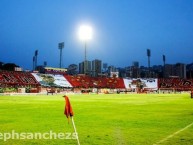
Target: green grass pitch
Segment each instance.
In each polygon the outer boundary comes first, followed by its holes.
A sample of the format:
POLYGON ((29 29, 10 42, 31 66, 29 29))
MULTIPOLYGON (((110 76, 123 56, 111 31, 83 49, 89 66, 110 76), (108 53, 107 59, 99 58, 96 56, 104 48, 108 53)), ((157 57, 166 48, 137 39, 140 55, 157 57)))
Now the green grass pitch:
MULTIPOLYGON (((67 95, 69 96, 74 113, 74 119, 80 142, 81 145, 151 145, 155 144, 171 135, 171 137, 159 144, 161 145, 193 145, 193 125, 179 132, 178 131, 184 128, 193 122, 193 99, 190 98, 190 94, 107 94, 99 95, 95 94, 89 95, 67 95)), ((63 114, 65 102, 62 95, 39 95, 35 96, 0 96, 0 136, 4 133, 10 132, 13 130, 18 133, 26 132, 27 133, 43 133, 51 131, 58 133, 73 133, 73 128, 72 123, 68 124, 67 117, 63 114)), ((75 139, 70 139, 66 137, 65 139, 10 139, 6 141, 0 140, 0 145, 76 145, 77 143, 75 139)))

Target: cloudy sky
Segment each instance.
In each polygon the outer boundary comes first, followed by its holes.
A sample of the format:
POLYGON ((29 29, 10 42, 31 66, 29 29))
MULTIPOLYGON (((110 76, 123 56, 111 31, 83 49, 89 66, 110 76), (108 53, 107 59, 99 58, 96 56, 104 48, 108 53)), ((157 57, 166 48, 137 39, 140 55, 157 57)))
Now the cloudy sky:
POLYGON ((77 64, 84 60, 84 43, 78 37, 78 30, 81 25, 86 24, 91 26, 93 30, 93 34, 92 39, 87 42, 87 56, 88 60, 100 59, 105 63, 119 67, 130 66, 133 61, 139 61, 140 66, 147 66, 147 58, 146 51, 149 47, 151 51, 151 65, 163 64, 162 59, 163 53, 166 57, 166 63, 171 64, 179 62, 184 63, 193 63, 193 0, 0 0, 0 61, 6 63, 15 63, 25 69, 32 69, 32 62, 35 50, 39 50, 38 59, 38 65, 42 65, 44 61, 47 61, 48 66, 59 67, 59 54, 58 43, 65 42, 65 46, 63 50, 63 57, 62 66, 65 67, 72 63, 77 64))

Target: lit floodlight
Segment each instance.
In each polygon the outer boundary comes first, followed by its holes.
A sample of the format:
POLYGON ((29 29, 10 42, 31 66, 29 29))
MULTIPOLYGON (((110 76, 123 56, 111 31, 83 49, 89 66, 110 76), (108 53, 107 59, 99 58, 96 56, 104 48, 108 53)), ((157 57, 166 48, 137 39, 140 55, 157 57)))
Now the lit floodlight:
POLYGON ((79 33, 79 37, 80 39, 85 41, 91 39, 92 37, 92 28, 90 26, 86 25, 82 25, 81 27, 80 25, 79 31, 78 35, 79 33))

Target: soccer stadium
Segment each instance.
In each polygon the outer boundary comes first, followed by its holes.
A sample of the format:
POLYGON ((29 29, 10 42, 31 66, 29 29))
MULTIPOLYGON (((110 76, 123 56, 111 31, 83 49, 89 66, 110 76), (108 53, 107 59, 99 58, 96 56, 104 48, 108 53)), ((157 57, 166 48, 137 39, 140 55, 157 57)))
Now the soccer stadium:
POLYGON ((67 0, 0 0, 0 145, 193 145, 193 45, 192 41, 193 35, 193 0, 98 0, 94 1, 90 0, 73 1, 67 0))
POLYGON ((53 69, 47 73, 8 71, 0 70, 0 85, 1 89, 0 106, 1 121, 0 128, 0 143, 3 145, 13 145, 38 144, 42 145, 47 144, 78 144, 83 144, 87 145, 94 144, 110 144, 115 145, 120 144, 125 145, 134 144, 132 145, 169 144, 193 144, 192 136, 193 126, 192 114, 193 96, 191 92, 193 87, 193 79, 165 78, 120 78, 115 76, 111 77, 93 77, 86 75, 69 75, 61 72, 59 68, 53 69), (66 118, 64 111, 65 102, 61 96, 68 95, 73 109, 73 113, 66 118), (69 119, 74 117, 73 123, 69 119))

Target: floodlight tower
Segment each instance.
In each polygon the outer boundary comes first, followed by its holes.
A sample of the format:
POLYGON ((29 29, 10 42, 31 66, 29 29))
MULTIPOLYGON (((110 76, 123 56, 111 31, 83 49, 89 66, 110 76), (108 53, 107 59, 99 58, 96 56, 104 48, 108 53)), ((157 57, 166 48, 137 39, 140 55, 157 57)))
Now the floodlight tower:
POLYGON ((35 56, 33 56, 33 71, 35 68, 35 56))
POLYGON ((163 77, 165 77, 165 63, 166 59, 164 54, 162 57, 163 57, 163 77))
POLYGON ((148 69, 149 73, 148 71, 148 77, 150 77, 150 62, 151 50, 149 49, 147 49, 148 62, 148 69))
POLYGON ((36 50, 35 53, 35 71, 37 68, 37 62, 38 50, 36 50))
POLYGON ((62 50, 64 47, 64 42, 62 42, 58 44, 58 48, 60 51, 60 61, 59 66, 61 69, 62 65, 62 50))
POLYGON ((79 32, 79 38, 83 41, 84 41, 85 54, 84 63, 84 73, 86 76, 87 73, 87 68, 88 70, 87 66, 88 68, 87 63, 87 41, 91 39, 92 37, 92 28, 90 26, 86 25, 82 25, 81 27, 80 25, 79 32))

